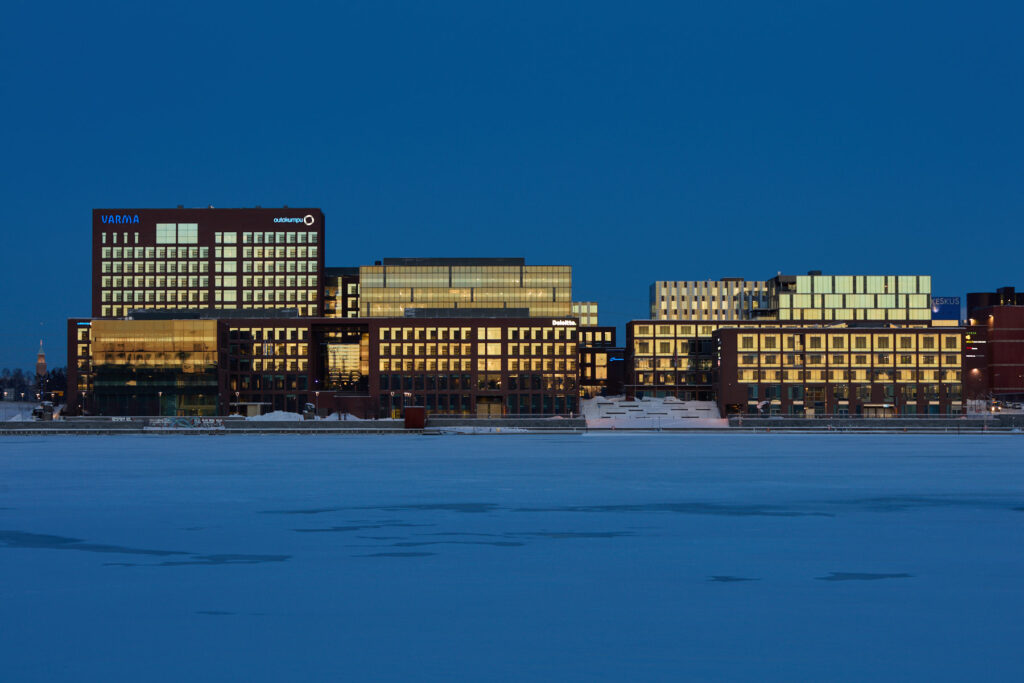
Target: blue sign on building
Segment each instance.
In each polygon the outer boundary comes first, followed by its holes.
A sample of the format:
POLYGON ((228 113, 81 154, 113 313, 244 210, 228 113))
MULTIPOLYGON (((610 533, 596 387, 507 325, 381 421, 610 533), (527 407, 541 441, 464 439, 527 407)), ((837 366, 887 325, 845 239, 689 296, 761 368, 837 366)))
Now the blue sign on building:
POLYGON ((959 321, 961 312, 961 297, 932 297, 932 320, 950 320, 959 321))

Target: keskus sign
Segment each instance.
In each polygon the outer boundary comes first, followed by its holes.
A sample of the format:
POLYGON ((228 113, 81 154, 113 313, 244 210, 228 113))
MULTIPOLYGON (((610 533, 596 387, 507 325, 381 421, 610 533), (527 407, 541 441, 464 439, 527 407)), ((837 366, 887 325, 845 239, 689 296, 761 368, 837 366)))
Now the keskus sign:
POLYGON ((103 224, 139 224, 139 219, 138 215, 118 214, 106 214, 101 216, 101 220, 103 224))
POLYGON ((315 220, 312 215, 307 215, 303 217, 275 217, 273 223, 301 223, 310 226, 314 224, 315 220))
POLYGON ((932 297, 932 320, 954 320, 959 321, 961 310, 961 297, 932 297))

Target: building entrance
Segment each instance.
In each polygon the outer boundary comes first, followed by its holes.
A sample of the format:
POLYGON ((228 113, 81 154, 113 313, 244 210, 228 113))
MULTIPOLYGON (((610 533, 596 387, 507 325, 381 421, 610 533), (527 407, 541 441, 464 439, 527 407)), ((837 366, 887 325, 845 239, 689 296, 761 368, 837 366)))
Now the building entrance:
POLYGON ((482 417, 501 416, 503 413, 503 403, 501 397, 479 397, 476 402, 477 416, 482 417))

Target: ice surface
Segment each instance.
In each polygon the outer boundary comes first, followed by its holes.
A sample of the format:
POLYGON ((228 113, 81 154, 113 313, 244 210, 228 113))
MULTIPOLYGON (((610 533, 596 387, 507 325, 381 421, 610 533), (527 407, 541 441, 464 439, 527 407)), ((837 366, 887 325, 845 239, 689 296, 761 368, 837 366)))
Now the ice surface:
POLYGON ((425 436, 399 435, 21 437, 0 439, 0 676, 9 681, 364 681, 1024 681, 1020 644, 1024 631, 1024 443, 1019 436, 676 434, 590 434, 582 435, 425 436))

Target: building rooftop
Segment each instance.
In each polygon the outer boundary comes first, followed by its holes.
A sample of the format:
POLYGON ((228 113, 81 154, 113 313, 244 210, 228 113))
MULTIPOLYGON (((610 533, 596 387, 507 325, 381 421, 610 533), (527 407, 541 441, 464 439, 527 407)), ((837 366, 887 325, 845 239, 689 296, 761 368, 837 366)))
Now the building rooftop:
POLYGON ((382 262, 383 266, 521 266, 525 265, 525 258, 520 257, 496 258, 452 258, 418 257, 406 258, 384 258, 382 262))
POLYGON ((236 309, 136 309, 129 312, 127 318, 134 320, 179 320, 202 319, 251 319, 264 318, 269 319, 296 318, 300 317, 296 308, 260 309, 234 308, 236 309))
POLYGON ((404 315, 410 318, 531 318, 529 308, 405 308, 404 315))

